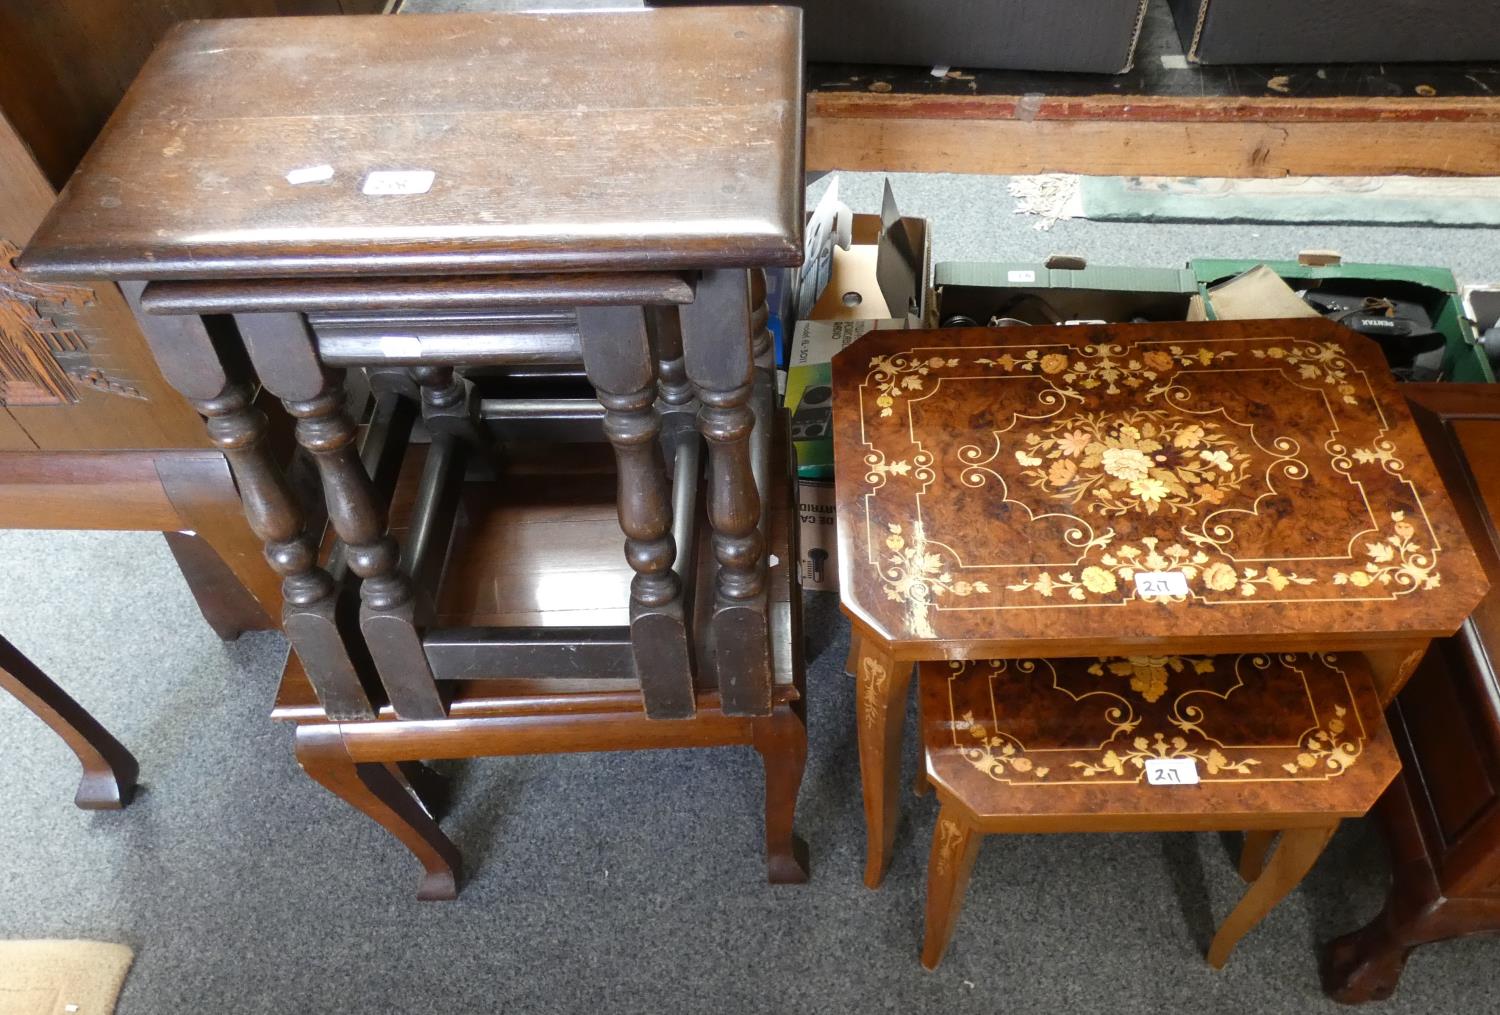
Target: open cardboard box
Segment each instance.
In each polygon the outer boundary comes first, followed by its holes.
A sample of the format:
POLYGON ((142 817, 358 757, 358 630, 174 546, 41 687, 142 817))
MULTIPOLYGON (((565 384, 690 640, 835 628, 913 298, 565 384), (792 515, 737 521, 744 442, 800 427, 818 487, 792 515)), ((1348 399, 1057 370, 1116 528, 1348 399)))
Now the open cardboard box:
POLYGON ((880 214, 855 214, 839 201, 836 178, 810 217, 806 234, 806 256, 795 287, 796 321, 786 359, 785 404, 791 413, 791 433, 798 461, 802 559, 798 572, 806 589, 834 590, 837 579, 833 517, 831 360, 834 354, 870 330, 915 328, 927 322, 930 305, 930 240, 926 220, 901 215, 887 181, 880 214))

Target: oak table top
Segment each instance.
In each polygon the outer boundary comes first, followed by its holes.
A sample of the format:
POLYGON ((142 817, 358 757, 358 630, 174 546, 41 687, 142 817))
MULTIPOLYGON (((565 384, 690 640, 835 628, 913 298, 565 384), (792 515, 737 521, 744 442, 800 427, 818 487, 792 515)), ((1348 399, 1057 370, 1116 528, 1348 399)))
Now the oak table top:
POLYGON ((1375 343, 1328 322, 1312 320, 871 332, 838 355, 833 365, 841 597, 857 628, 881 638, 900 659, 1095 655, 1105 652, 1215 652, 1365 649, 1453 633, 1488 586, 1408 411, 1375 343))
POLYGON ((34 278, 144 279, 688 269, 792 265, 801 258, 802 182, 800 10, 789 7, 750 8, 260 19, 184 22, 158 45, 20 262, 34 278))

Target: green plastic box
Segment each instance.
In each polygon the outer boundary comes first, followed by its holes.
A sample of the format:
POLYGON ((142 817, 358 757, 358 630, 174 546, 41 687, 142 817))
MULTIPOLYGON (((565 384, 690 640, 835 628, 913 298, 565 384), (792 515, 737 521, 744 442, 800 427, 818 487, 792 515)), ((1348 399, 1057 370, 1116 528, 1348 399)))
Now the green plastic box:
POLYGON ((1213 319, 1212 301, 1208 294, 1210 287, 1264 264, 1296 289, 1306 288, 1305 283, 1322 279, 1340 279, 1403 283, 1408 293, 1423 303, 1447 342, 1442 368, 1445 379, 1455 382, 1487 383, 1495 380, 1487 358, 1470 323, 1466 318, 1456 279, 1449 269, 1420 266, 1336 263, 1315 265, 1296 261, 1266 261, 1231 259, 1196 259, 1189 264, 1198 282, 1209 317, 1213 319))

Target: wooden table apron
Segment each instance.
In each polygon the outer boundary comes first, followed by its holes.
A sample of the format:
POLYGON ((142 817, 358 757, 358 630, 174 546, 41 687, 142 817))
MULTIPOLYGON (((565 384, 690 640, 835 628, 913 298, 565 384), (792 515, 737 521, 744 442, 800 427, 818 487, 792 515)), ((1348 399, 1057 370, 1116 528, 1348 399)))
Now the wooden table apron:
POLYGON ((1488 586, 1383 358, 1374 343, 1327 322, 1312 320, 1089 326, 1002 332, 989 329, 870 333, 833 360, 841 602, 855 632, 849 667, 855 676, 869 849, 866 883, 879 884, 894 837, 901 727, 913 661, 966 659, 1200 655, 1239 652, 1364 652, 1384 705, 1420 663, 1430 639, 1456 631, 1488 586), (1138 594, 1134 580, 1141 572, 1177 572, 1189 585, 1185 597, 1138 594))

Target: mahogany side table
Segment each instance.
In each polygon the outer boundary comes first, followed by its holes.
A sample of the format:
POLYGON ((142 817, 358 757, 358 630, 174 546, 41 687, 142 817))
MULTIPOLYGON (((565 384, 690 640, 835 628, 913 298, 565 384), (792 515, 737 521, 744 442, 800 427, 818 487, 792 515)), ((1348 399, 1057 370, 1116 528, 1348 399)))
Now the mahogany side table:
MULTIPOLYGON (((1419 947, 1460 936, 1500 931, 1500 686, 1495 665, 1500 656, 1500 597, 1493 589, 1455 636, 1438 641, 1386 714, 1402 758, 1403 770, 1374 811, 1391 852, 1393 876, 1384 908, 1365 927, 1332 941, 1324 952, 1324 990, 1343 1003, 1388 999, 1396 990, 1410 953, 1419 947)), ((1500 571, 1500 468, 1494 452, 1500 437, 1500 385, 1418 384, 1403 388, 1486 572, 1493 579, 1500 571)))
POLYGON ((896 782, 904 703, 915 661, 1090 656, 1152 657, 1253 652, 1359 651, 1367 656, 1382 703, 1395 695, 1435 638, 1453 633, 1483 595, 1487 582, 1379 350, 1372 342, 1326 321, 1278 321, 873 332, 841 352, 833 362, 841 600, 854 628, 860 753, 867 827, 866 884, 880 884, 897 827, 896 782))

